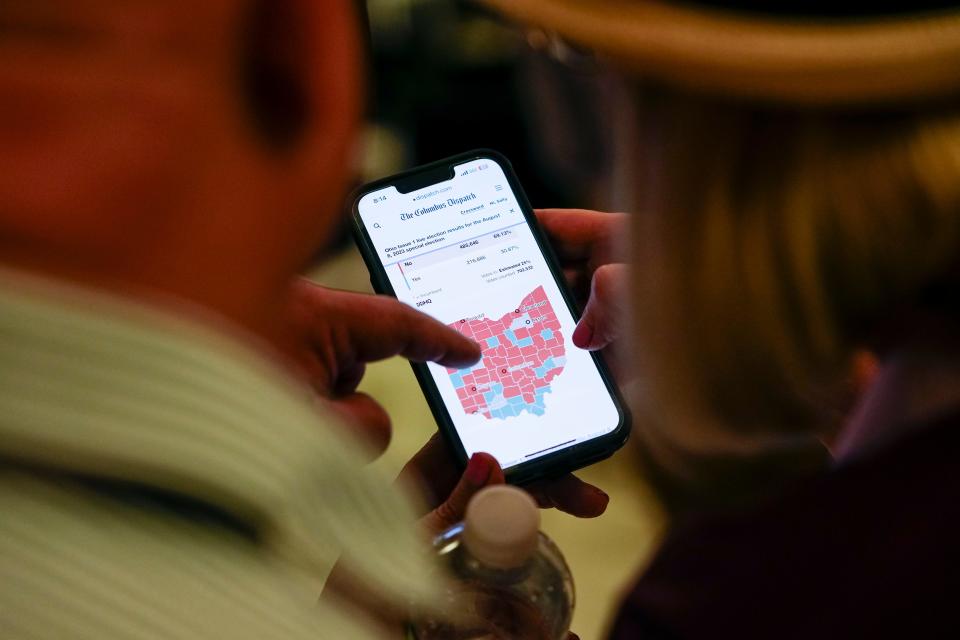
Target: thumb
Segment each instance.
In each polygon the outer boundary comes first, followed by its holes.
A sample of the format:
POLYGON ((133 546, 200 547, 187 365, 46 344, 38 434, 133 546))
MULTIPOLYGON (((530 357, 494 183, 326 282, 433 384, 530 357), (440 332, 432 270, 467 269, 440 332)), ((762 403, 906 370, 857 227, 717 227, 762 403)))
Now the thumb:
POLYGON ((504 474, 497 461, 490 453, 478 452, 471 457, 465 470, 460 480, 446 500, 439 506, 422 519, 422 523, 431 535, 437 534, 464 519, 467 505, 472 497, 486 486, 501 484, 505 482, 504 474))
POLYGON ((616 263, 603 265, 595 270, 592 280, 589 299, 583 314, 572 337, 574 344, 580 348, 593 351, 602 349, 622 336, 623 323, 627 292, 627 265, 616 263))

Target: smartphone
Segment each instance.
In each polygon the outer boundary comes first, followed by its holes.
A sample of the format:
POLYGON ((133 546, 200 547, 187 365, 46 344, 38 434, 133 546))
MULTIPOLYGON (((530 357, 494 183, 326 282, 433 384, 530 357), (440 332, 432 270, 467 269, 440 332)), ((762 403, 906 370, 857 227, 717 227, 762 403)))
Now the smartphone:
POLYGON ((484 451, 496 456, 510 482, 520 484, 570 471, 607 457, 625 443, 629 432, 629 416, 601 356, 576 348, 571 339, 579 315, 557 262, 509 163, 503 156, 491 150, 475 150, 371 183, 358 190, 353 199, 353 231, 376 292, 389 294, 477 341, 483 349, 479 363, 461 370, 428 363, 414 363, 413 369, 439 427, 463 466, 474 452, 484 451))

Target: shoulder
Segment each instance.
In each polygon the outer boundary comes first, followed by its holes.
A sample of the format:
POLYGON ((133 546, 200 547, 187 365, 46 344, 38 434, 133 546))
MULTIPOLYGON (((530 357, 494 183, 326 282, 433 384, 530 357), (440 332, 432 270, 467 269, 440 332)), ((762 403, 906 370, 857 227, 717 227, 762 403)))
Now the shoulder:
POLYGON ((0 604, 0 627, 5 638, 215 638, 372 638, 354 623, 316 603, 318 589, 280 559, 265 551, 255 540, 227 527, 115 499, 71 482, 18 473, 0 473, 0 604))
POLYGON ((887 635, 901 632, 909 637, 934 629, 959 628, 952 615, 952 597, 960 586, 960 553, 955 542, 960 536, 960 483, 956 476, 956 461, 960 453, 960 424, 955 420, 872 457, 827 474, 775 500, 735 512, 704 514, 675 526, 652 563, 623 604, 613 638, 622 638, 627 628, 655 629, 652 637, 694 637, 735 632, 741 637, 798 637, 887 635))

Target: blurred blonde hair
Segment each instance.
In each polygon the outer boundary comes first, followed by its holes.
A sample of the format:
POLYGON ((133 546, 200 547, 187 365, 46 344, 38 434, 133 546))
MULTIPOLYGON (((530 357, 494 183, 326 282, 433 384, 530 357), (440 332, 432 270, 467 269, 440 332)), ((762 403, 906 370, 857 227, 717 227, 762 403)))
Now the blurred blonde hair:
POLYGON ((931 287, 960 285, 960 109, 955 101, 903 108, 829 110, 743 103, 643 87, 639 92, 641 135, 637 146, 641 211, 635 218, 634 245, 635 356, 642 374, 637 396, 644 428, 637 430, 655 467, 697 491, 734 492, 798 466, 817 465, 815 433, 829 419, 824 412, 842 383, 854 348, 867 344, 884 323, 918 305, 931 287), (767 471, 738 464, 767 452, 767 471))

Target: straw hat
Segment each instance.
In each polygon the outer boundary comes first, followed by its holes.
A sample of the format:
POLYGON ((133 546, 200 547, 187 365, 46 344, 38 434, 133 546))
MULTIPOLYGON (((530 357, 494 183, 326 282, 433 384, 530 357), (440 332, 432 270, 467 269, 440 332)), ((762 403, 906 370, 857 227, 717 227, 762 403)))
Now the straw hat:
MULTIPOLYGON (((960 7, 941 2, 902 2, 899 9, 886 15, 853 13, 848 3, 836 0, 831 8, 818 11, 821 15, 799 15, 775 2, 749 13, 729 6, 737 3, 713 2, 710 7, 646 0, 482 0, 485 4, 517 22, 536 27, 601 56, 640 75, 682 87, 735 96, 817 105, 891 102, 931 98, 960 92, 960 7)), ((794 2, 793 6, 818 8, 830 3, 794 2)))

